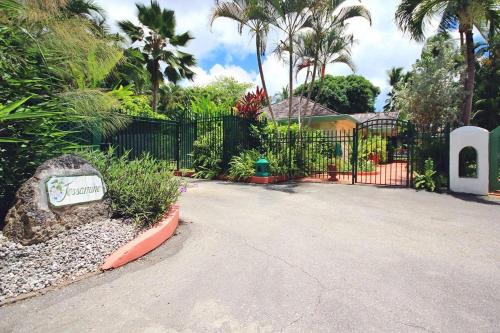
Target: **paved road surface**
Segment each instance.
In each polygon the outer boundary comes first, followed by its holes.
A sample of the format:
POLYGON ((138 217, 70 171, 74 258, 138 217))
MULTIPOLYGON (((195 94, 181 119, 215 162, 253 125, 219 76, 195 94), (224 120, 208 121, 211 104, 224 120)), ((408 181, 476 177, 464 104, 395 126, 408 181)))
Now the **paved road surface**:
POLYGON ((145 258, 120 269, 96 276, 35 298, 0 308, 0 332, 198 332, 215 331, 276 332, 500 332, 500 206, 494 202, 400 189, 386 189, 368 186, 313 184, 258 186, 199 181, 187 191, 181 202, 183 223, 177 236, 145 258))

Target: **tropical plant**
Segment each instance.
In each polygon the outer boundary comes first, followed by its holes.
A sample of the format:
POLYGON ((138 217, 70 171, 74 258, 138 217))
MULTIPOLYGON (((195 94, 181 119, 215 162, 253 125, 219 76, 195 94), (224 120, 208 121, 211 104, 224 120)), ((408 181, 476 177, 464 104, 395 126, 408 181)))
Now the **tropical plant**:
POLYGON ((120 61, 107 76, 104 85, 107 88, 113 88, 119 86, 131 86, 136 94, 150 95, 150 87, 151 85, 149 73, 143 64, 144 60, 142 53, 138 49, 128 48, 123 51, 123 57, 120 61))
POLYGON ((460 75, 462 71, 462 57, 454 42, 446 36, 437 36, 430 39, 423 49, 421 57, 412 67, 409 73, 409 78, 407 82, 398 86, 394 95, 396 106, 402 118, 411 120, 422 128, 432 128, 447 123, 452 123, 458 121, 460 114, 461 97, 464 89, 460 83, 460 75))
POLYGON ((107 196, 111 201, 111 207, 114 214, 120 217, 132 219, 141 226, 149 226, 155 223, 168 211, 172 204, 176 202, 180 194, 181 183, 172 173, 168 162, 157 160, 146 154, 130 161, 127 153, 117 158, 112 147, 105 152, 90 149, 77 153, 97 168, 102 175, 107 188, 107 196))
POLYGON ((229 169, 228 173, 231 180, 236 181, 244 181, 255 174, 255 164, 258 159, 260 155, 258 151, 254 150, 247 150, 242 152, 238 155, 233 156, 229 164, 229 169))
POLYGON ((500 125, 500 89, 498 83, 500 80, 500 63, 498 60, 500 53, 500 36, 490 36, 487 40, 487 44, 480 44, 478 47, 477 75, 474 96, 474 112, 472 122, 474 125, 479 126, 491 131, 500 125))
POLYGON ((261 110, 266 100, 266 96, 265 91, 257 87, 255 92, 249 92, 238 101, 235 106, 237 110, 237 114, 245 118, 250 119, 256 120, 262 112, 261 110))
POLYGON ((195 65, 195 60, 192 55, 181 51, 177 48, 185 46, 192 38, 188 31, 177 35, 175 30, 176 26, 175 14, 173 10, 162 9, 156 1, 151 0, 150 6, 136 4, 140 26, 137 26, 128 20, 118 22, 118 24, 121 29, 142 52, 146 66, 151 78, 152 106, 154 112, 157 112, 158 102, 158 93, 160 82, 165 77, 170 81, 174 83, 178 82, 181 78, 193 79, 194 73, 190 67, 195 65), (160 63, 167 64, 163 72, 160 67, 160 63))
POLYGON ((436 190, 435 178, 436 172, 434 168, 434 161, 430 158, 425 161, 425 165, 423 174, 416 174, 415 179, 415 188, 420 191, 421 189, 433 192, 436 190))
POLYGON ((275 103, 288 99, 289 91, 288 86, 283 86, 280 91, 273 96, 273 100, 275 103))
MULTIPOLYGON (((356 69, 351 57, 351 47, 354 42, 353 36, 345 32, 346 28, 346 24, 340 24, 338 25, 334 25, 327 33, 326 37, 321 42, 319 63, 320 65, 321 77, 318 90, 318 95, 322 94, 325 81, 326 66, 329 64, 338 63, 342 63, 346 65, 354 72, 356 69)), ((312 83, 309 89, 309 98, 311 98, 314 86, 312 83)), ((314 114, 314 111, 318 103, 315 102, 312 109, 311 114, 314 114)), ((309 125, 312 118, 313 117, 309 117, 309 125)))
POLYGON ((216 133, 209 132, 202 136, 193 143, 193 166, 195 170, 194 178, 212 179, 218 176, 222 171, 222 160, 221 156, 222 152, 222 140, 217 140, 216 133))
POLYGON ((353 18, 365 18, 371 25, 371 16, 369 11, 362 5, 355 5, 345 6, 346 0, 338 0, 334 1, 316 1, 312 7, 311 23, 312 37, 314 54, 312 60, 313 65, 312 76, 305 105, 305 113, 307 116, 308 103, 311 98, 316 76, 317 69, 320 69, 321 77, 320 89, 324 81, 326 66, 332 63, 346 63, 354 72, 354 66, 350 54, 350 48, 353 43, 353 36, 346 32, 347 21, 353 18))
POLYGON ((284 33, 286 39, 282 44, 286 45, 286 51, 288 52, 289 78, 288 86, 289 90, 288 107, 288 132, 290 133, 291 118, 292 112, 293 83, 294 51, 294 38, 299 31, 307 27, 311 27, 311 10, 310 6, 314 5, 314 0, 265 0, 263 3, 263 9, 260 13, 263 17, 264 22, 266 22, 284 33))
POLYGON ((241 35, 243 27, 247 27, 251 33, 255 38, 256 54, 259 73, 269 112, 273 122, 275 122, 275 118, 272 109, 272 105, 267 88, 262 65, 262 58, 265 54, 267 41, 267 35, 269 31, 269 23, 265 21, 265 16, 263 12, 264 8, 261 1, 253 0, 232 0, 224 1, 216 0, 210 19, 212 26, 216 18, 227 18, 238 22, 238 30, 241 35))
POLYGON ((439 28, 441 32, 445 32, 458 29, 460 36, 461 44, 466 65, 466 69, 464 77, 463 103, 461 119, 462 123, 469 125, 472 113, 475 76, 474 35, 473 36, 474 27, 484 31, 484 25, 490 25, 488 30, 497 32, 500 20, 500 16, 498 8, 498 0, 402 0, 396 11, 395 17, 399 27, 403 31, 409 33, 412 38, 418 41, 422 41, 426 38, 424 33, 428 23, 435 17, 441 17, 439 28))
POLYGON ((193 86, 185 88, 171 84, 160 86, 159 112, 166 114, 171 119, 191 119, 195 116, 208 115, 213 115, 215 116, 227 113, 253 84, 239 82, 230 77, 220 77, 208 84, 203 86, 193 86), (203 107, 207 107, 205 113, 203 107))
POLYGON ((151 107, 150 102, 148 97, 144 95, 135 95, 133 91, 133 86, 120 86, 114 89, 109 93, 113 96, 120 102, 120 105, 116 107, 119 111, 129 116, 136 117, 148 118, 153 119, 168 119, 164 114, 154 112, 151 107))
POLYGON ((69 13, 66 8, 68 1, 34 1, 0 0, 0 104, 2 119, 0 123, 0 181, 3 185, 0 190, 0 221, 13 201, 15 193, 20 184, 30 177, 37 167, 46 160, 92 142, 91 134, 108 134, 126 125, 129 119, 118 112, 120 102, 107 91, 100 89, 108 71, 118 63, 122 53, 115 40, 97 30, 93 21, 84 15, 69 13))
POLYGON ((191 105, 190 107, 191 115, 200 118, 215 117, 220 116, 226 114, 232 110, 233 105, 230 105, 227 101, 224 103, 218 103, 214 101, 214 100, 207 96, 191 96, 191 105))
POLYGON ((396 85, 402 81, 404 76, 404 68, 400 67, 394 67, 387 71, 388 82, 391 87, 386 99, 385 104, 383 108, 385 112, 391 112, 396 111, 394 93, 395 93, 396 85))
POLYGON ((379 135, 368 134, 366 137, 359 136, 358 141, 358 150, 357 154, 359 160, 363 160, 365 161, 378 159, 379 163, 385 163, 387 160, 387 139, 379 135))

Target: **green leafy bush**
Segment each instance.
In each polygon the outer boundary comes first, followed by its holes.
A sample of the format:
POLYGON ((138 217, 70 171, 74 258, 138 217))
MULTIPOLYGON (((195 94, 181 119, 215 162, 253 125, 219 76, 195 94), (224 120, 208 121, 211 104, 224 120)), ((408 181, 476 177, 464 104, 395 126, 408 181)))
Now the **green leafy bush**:
POLYGON ((148 97, 144 95, 134 95, 131 85, 125 87, 121 86, 109 92, 120 101, 119 111, 130 116, 137 117, 141 117, 155 119, 168 119, 165 115, 155 112, 153 110, 150 104, 150 101, 148 97))
POLYGON ((259 159, 260 155, 258 151, 254 150, 248 150, 244 151, 237 156, 233 156, 229 164, 229 179, 236 181, 243 181, 255 174, 255 162, 259 159))
POLYGON ((155 160, 149 154, 145 154, 139 158, 129 161, 126 153, 120 157, 114 156, 114 151, 111 147, 107 152, 89 150, 78 152, 81 156, 97 168, 101 172, 107 187, 107 195, 111 200, 111 206, 114 213, 118 216, 132 219, 137 223, 144 226, 152 225, 175 203, 179 196, 180 181, 172 173, 169 168, 168 162, 155 160))
POLYGON ((418 190, 424 189, 425 190, 433 192, 436 190, 436 187, 434 178, 436 174, 436 172, 434 168, 434 162, 433 160, 429 158, 429 159, 425 160, 425 164, 424 173, 422 174, 417 174, 415 178, 415 188, 418 190))
POLYGON ((208 133, 202 136, 193 143, 193 155, 194 161, 193 165, 195 170, 194 178, 212 179, 219 175, 222 171, 222 161, 221 157, 222 151, 222 140, 215 140, 213 133, 208 133))
POLYGON ((370 134, 366 137, 360 137, 358 140, 358 158, 364 160, 369 160, 371 157, 378 156, 380 164, 387 162, 387 139, 379 135, 372 135, 370 134))

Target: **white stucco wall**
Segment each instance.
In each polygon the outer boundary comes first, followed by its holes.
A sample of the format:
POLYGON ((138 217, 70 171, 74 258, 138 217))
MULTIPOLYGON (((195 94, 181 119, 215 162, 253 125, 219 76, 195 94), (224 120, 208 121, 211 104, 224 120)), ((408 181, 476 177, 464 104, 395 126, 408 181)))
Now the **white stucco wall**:
POLYGON ((489 150, 489 132, 485 129, 473 126, 463 126, 451 132, 450 137, 450 189, 455 192, 467 193, 481 195, 487 195, 489 182, 489 163, 488 158, 489 150), (477 152, 477 178, 459 178, 459 154, 462 149, 469 146, 473 147, 477 152))

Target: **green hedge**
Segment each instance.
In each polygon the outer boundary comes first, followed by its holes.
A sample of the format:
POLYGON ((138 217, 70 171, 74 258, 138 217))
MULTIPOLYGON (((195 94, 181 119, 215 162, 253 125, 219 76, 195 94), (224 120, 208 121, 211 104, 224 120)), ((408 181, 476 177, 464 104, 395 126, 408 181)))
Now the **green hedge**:
POLYGON ((147 153, 138 158, 128 161, 128 154, 118 157, 114 156, 114 151, 111 147, 107 152, 92 150, 80 151, 80 155, 100 171, 107 187, 107 195, 111 200, 111 207, 116 216, 133 219, 137 223, 143 226, 155 224, 179 197, 181 185, 179 179, 173 176, 167 161, 157 161, 147 153))

